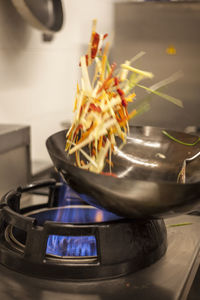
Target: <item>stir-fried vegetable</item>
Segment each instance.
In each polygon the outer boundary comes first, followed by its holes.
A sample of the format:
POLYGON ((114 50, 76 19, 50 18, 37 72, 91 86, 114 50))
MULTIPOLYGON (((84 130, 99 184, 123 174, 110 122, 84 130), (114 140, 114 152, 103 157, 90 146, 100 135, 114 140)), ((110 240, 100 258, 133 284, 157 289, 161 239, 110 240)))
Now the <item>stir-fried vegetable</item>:
POLYGON ((188 143, 177 139, 164 130, 163 129, 162 133, 172 140, 180 144, 187 146, 194 146, 198 143, 200 142, 200 137, 196 139, 196 141, 192 143, 188 143))
MULTIPOLYGON (((145 53, 141 52, 129 61, 125 61, 118 70, 115 63, 110 65, 108 58, 109 45, 107 42, 103 49, 103 43, 107 36, 96 33, 96 21, 93 22, 91 38, 89 44, 87 54, 80 59, 80 65, 82 73, 81 86, 77 85, 77 92, 74 107, 75 116, 72 125, 67 134, 66 149, 69 155, 75 153, 76 161, 76 165, 81 168, 89 170, 98 173, 102 172, 107 163, 111 174, 112 165, 112 154, 116 145, 116 136, 121 139, 122 145, 126 143, 126 138, 129 131, 129 120, 146 109, 145 105, 128 113, 128 104, 134 101, 135 95, 135 87, 139 87, 145 89, 149 93, 153 93, 179 106, 182 106, 181 101, 158 91, 155 84, 151 89, 138 83, 147 78, 153 78, 153 73, 137 69, 130 65, 145 53), (89 76, 88 68, 93 62, 95 65, 94 75, 91 81, 89 76)), ((159 89, 164 83, 160 83, 156 85, 159 89)))

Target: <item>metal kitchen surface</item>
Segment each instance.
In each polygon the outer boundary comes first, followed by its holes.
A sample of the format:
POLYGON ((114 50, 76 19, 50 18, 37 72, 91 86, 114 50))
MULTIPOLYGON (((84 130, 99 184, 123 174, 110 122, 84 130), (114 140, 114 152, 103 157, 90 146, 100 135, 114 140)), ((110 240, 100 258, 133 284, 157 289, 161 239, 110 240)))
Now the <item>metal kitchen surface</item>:
POLYGON ((14 188, 21 184, 26 184, 30 180, 31 172, 30 147, 30 126, 18 125, 0 124, 0 198, 10 189, 14 188))
MULTIPOLYGON (((180 99, 183 101, 184 109, 180 109, 162 100, 158 99, 154 96, 151 100, 151 107, 150 111, 137 117, 135 124, 156 126, 174 129, 182 129, 190 125, 199 126, 199 101, 200 79, 198 75, 200 70, 200 62, 199 58, 200 48, 199 30, 200 26, 200 1, 122 1, 119 3, 115 3, 114 18, 115 33, 114 42, 114 46, 112 52, 112 60, 120 64, 132 58, 138 53, 142 51, 147 53, 134 63, 134 67, 144 70, 150 70, 155 76, 152 81, 146 81, 147 86, 151 86, 155 83, 167 78, 174 73, 181 71, 183 72, 183 76, 173 83, 165 87, 163 91, 180 99)), ((139 102, 146 94, 140 88, 136 88, 136 94, 139 102)))
MULTIPOLYGON (((166 300, 175 299, 183 300, 186 299, 196 273, 199 263, 200 235, 199 237, 200 223, 200 216, 186 215, 181 216, 168 219, 166 221, 168 244, 166 253, 162 258, 148 267, 136 272, 115 279, 99 280, 81 280, 77 281, 73 280, 68 281, 50 280, 28 276, 11 270, 1 265, 0 266, 0 299, 10 300, 15 299, 25 299, 54 300, 55 298, 59 300, 68 299, 85 299, 89 300, 108 299, 162 299, 166 300), (188 223, 184 226, 173 226, 181 223, 188 223)), ((40 203, 45 200, 45 196, 38 195, 34 195, 24 199, 25 206, 40 203)), ((116 252, 116 249, 111 250, 116 252)))

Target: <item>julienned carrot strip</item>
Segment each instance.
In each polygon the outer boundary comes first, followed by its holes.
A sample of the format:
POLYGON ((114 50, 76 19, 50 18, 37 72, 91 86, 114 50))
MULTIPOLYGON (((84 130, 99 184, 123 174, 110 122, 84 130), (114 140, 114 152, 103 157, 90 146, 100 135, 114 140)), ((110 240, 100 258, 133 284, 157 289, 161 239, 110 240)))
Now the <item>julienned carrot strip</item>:
POLYGON ((105 90, 109 88, 110 88, 114 81, 114 79, 110 76, 106 78, 102 85, 97 92, 97 94, 101 93, 101 92, 104 88, 105 90))
POLYGON ((122 119, 126 118, 125 117, 123 109, 122 108, 118 111, 121 118, 122 119))
POLYGON ((106 55, 103 55, 102 60, 102 72, 100 76, 100 80, 102 83, 104 79, 105 67, 107 58, 106 55))
POLYGON ((102 135, 99 139, 98 146, 98 150, 99 152, 102 147, 103 137, 102 135))
POLYGON ((112 168, 113 166, 113 162, 109 161, 111 160, 106 159, 106 162, 110 165, 111 165, 112 168))
POLYGON ((128 116, 128 120, 129 120, 134 117, 137 113, 137 110, 135 109, 131 111, 128 116))
POLYGON ((85 164, 85 163, 82 159, 80 162, 83 167, 85 164))
POLYGON ((86 139, 96 126, 97 124, 94 122, 91 126, 87 131, 83 133, 82 137, 80 138, 77 144, 79 144, 86 139))
POLYGON ((124 120, 120 122, 119 123, 120 127, 124 128, 122 127, 126 126, 127 122, 127 120, 124 120))

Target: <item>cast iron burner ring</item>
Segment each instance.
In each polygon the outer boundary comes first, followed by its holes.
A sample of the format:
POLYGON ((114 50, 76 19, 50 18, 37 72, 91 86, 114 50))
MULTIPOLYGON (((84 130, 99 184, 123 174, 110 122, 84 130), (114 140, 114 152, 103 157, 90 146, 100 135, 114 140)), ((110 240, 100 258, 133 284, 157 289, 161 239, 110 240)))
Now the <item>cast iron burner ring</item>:
POLYGON ((66 199, 62 199, 62 203, 58 204, 58 198, 62 184, 50 179, 24 187, 8 193, 2 198, 0 206, 0 263, 16 271, 30 275, 45 278, 60 280, 94 280, 118 277, 133 272, 150 265, 163 256, 167 247, 167 241, 166 228, 163 220, 138 220, 124 219, 111 213, 87 205, 79 199, 77 206, 77 198, 73 205, 69 205, 66 199), (21 195, 26 192, 31 192, 44 187, 49 187, 48 202, 44 204, 30 206, 24 209, 20 209, 20 205, 21 195))
MULTIPOLYGON (((84 205, 69 205, 60 207, 46 208, 41 208, 24 214, 24 216, 35 217, 39 226, 43 226, 45 221, 54 221, 66 223, 79 223, 83 224, 94 223, 99 223, 117 220, 120 220, 121 218, 111 213, 96 208, 86 204, 84 205)), ((25 243, 25 239, 24 232, 10 225, 5 229, 5 237, 7 242, 9 243, 19 251, 24 253, 25 243)), ((83 241, 83 237, 78 237, 75 239, 76 244, 80 239, 79 249, 81 245, 82 247, 87 246, 87 241, 92 245, 94 249, 87 249, 92 255, 81 254, 83 255, 56 255, 56 249, 54 249, 53 253, 49 253, 47 248, 46 254, 49 256, 60 259, 60 258, 65 259, 64 258, 68 259, 74 256, 78 259, 83 259, 85 256, 89 258, 93 257, 97 257, 96 250, 96 242, 92 236, 89 236, 90 240, 86 239, 85 245, 83 241)), ((67 241, 67 237, 61 240, 67 241)), ((91 245, 88 245, 89 248, 91 245)))

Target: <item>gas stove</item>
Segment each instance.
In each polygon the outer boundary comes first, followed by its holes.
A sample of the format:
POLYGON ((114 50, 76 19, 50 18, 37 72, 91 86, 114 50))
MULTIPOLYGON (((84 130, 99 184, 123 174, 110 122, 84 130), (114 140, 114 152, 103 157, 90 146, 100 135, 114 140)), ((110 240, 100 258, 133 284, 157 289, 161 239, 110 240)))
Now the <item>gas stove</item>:
POLYGON ((63 183, 51 179, 33 184, 7 193, 2 200, 0 211, 1 216, 0 237, 0 273, 1 277, 0 286, 0 297, 5 300, 18 299, 33 299, 50 300, 55 298, 59 300, 66 299, 122 299, 122 296, 126 299, 186 299, 199 265, 200 235, 199 237, 200 219, 198 215, 184 215, 166 220, 136 220, 126 219, 88 205, 73 191, 63 183))

